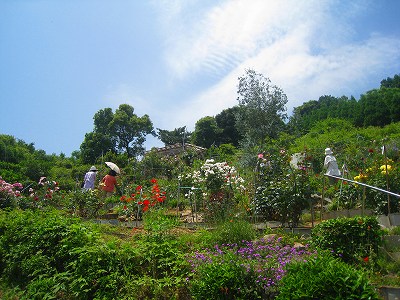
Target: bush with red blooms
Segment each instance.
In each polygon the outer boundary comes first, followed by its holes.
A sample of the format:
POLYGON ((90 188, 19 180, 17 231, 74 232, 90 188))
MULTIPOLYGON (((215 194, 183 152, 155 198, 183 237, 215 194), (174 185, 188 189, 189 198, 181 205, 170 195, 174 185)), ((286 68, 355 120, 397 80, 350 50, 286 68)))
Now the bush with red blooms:
POLYGON ((120 200, 123 205, 122 210, 122 215, 128 218, 135 219, 141 218, 142 213, 148 211, 151 207, 155 206, 164 202, 166 198, 166 192, 162 191, 158 183, 157 179, 154 178, 150 180, 151 185, 149 189, 147 189, 141 185, 138 185, 130 195, 122 195, 120 200))

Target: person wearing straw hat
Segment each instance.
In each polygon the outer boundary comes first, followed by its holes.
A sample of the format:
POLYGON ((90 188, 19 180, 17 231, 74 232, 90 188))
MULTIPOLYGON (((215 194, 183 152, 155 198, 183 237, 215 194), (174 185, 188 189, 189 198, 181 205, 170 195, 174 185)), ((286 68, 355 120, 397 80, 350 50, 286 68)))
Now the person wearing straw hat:
POLYGON ((95 185, 96 175, 98 170, 97 170, 95 166, 91 166, 91 167, 87 173, 85 174, 84 179, 83 187, 81 187, 85 190, 93 190, 95 185))
MULTIPOLYGON (((336 159, 333 155, 333 153, 331 149, 330 148, 326 148, 325 151, 325 155, 324 166, 327 170, 325 174, 327 175, 340 176, 341 174, 339 168, 338 170, 338 165, 336 159)), ((335 183, 339 180, 331 177, 330 178, 329 176, 329 180, 331 184, 335 183)))

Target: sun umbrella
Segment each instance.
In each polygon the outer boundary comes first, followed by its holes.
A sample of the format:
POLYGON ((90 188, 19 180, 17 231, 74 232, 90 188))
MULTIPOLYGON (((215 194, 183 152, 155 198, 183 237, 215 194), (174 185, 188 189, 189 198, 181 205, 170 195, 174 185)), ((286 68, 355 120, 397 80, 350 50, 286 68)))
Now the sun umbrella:
POLYGON ((115 163, 111 162, 105 162, 105 163, 110 169, 115 171, 116 173, 120 174, 120 170, 118 166, 115 163))

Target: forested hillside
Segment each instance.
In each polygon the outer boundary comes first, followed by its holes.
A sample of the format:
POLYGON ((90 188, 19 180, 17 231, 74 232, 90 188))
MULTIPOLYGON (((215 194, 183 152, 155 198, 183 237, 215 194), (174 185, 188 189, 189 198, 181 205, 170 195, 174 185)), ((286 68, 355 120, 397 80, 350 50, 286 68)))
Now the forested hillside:
MULTIPOLYGON (((322 96, 317 100, 311 100, 294 109, 293 115, 287 118, 285 106, 287 100, 282 90, 272 85, 270 80, 252 70, 248 70, 246 74, 239 79, 239 105, 224 110, 214 117, 206 116, 197 122, 194 132, 187 132, 185 126, 169 131, 158 128, 156 133, 148 116, 139 117, 134 114, 131 106, 123 103, 115 113, 110 109, 99 110, 94 117, 94 130, 86 135, 80 149, 74 152, 72 157, 49 155, 42 150, 35 149, 33 141, 26 142, 7 135, 0 135, 0 176, 10 182, 37 182, 41 176, 46 176, 60 181, 62 187, 72 189, 92 164, 101 164, 106 160, 116 161, 123 168, 129 164, 137 166, 148 163, 146 159, 140 162, 136 154, 143 154, 143 142, 146 134, 156 134, 167 145, 184 142, 189 142, 209 149, 209 153, 218 153, 223 156, 226 151, 232 154, 240 150, 242 160, 248 152, 250 158, 249 165, 254 154, 268 148, 270 143, 285 140, 293 152, 306 147, 310 149, 321 149, 327 146, 334 147, 339 151, 354 147, 365 146, 372 140, 378 141, 388 138, 395 145, 399 135, 400 109, 400 75, 382 80, 379 88, 369 91, 362 95, 358 101, 353 97, 345 97, 322 96), (266 93, 263 98, 254 97, 253 85, 261 90, 267 86, 270 90, 275 89, 274 94, 280 93, 280 102, 272 103, 270 94, 266 93)), ((345 155, 351 158, 351 152, 345 155)))

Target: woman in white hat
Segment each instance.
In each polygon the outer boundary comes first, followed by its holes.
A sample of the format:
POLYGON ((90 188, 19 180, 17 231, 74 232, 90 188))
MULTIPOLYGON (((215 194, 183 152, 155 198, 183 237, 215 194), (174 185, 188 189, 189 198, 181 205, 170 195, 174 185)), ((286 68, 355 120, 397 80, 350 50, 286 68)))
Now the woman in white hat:
POLYGON ((85 190, 95 189, 94 188, 96 178, 97 170, 95 166, 91 166, 91 167, 87 173, 85 174, 83 188, 85 190))
MULTIPOLYGON (((326 155, 324 163, 324 166, 327 170, 326 175, 340 176, 341 174, 339 168, 338 170, 338 165, 336 159, 333 155, 333 153, 331 149, 330 148, 326 148, 325 151, 325 155, 326 155)), ((337 182, 337 179, 333 178, 330 177, 330 182, 333 183, 337 182)))

